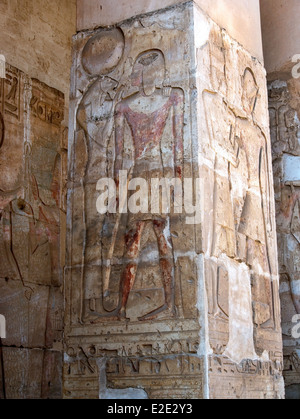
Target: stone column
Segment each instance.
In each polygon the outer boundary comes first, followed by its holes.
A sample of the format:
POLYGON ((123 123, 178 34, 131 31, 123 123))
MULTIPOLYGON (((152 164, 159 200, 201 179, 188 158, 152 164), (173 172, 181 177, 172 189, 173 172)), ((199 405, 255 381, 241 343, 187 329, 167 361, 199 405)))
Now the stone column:
POLYGON ((263 33, 266 67, 268 72, 269 102, 275 190, 279 257, 280 281, 280 291, 282 311, 283 344, 284 350, 284 374, 287 398, 300 398, 300 299, 300 237, 299 214, 300 190, 300 148, 299 144, 300 132, 300 124, 299 120, 300 110, 300 74, 299 70, 300 52, 300 31, 299 27, 300 7, 299 2, 290 0, 282 8, 282 2, 262 0, 262 15, 263 33))
MULTIPOLYGON (((145 13, 113 21, 113 11, 102 1, 103 20, 91 23, 89 30, 82 30, 74 38, 69 149, 68 255, 65 279, 66 293, 66 315, 65 398, 100 398, 279 398, 284 396, 282 373, 282 349, 278 287, 278 272, 272 166, 264 66, 260 63, 261 43, 253 41, 248 50, 232 38, 242 32, 237 19, 238 14, 226 8, 223 0, 213 12, 208 2, 165 2, 165 9, 149 10, 142 1, 134 13, 145 13), (221 21, 225 10, 233 23, 226 32, 221 21), (161 198, 156 181, 160 181, 163 192, 161 198), (91 29, 96 25, 115 25, 91 29), (160 199, 166 206, 156 205, 160 199)), ((258 2, 253 2, 255 11, 251 20, 260 28, 258 2)), ((239 20, 248 19, 240 12, 239 20)))
POLYGON ((61 125, 64 119, 64 94, 29 76, 6 62, 5 78, 0 80, 0 165, 2 174, 0 184, 0 313, 6 318, 6 338, 1 341, 0 374, 0 398, 15 399, 62 398, 63 320, 64 301, 62 292, 63 280, 63 262, 60 252, 60 242, 65 233, 61 228, 66 210, 67 142, 66 128, 61 125))

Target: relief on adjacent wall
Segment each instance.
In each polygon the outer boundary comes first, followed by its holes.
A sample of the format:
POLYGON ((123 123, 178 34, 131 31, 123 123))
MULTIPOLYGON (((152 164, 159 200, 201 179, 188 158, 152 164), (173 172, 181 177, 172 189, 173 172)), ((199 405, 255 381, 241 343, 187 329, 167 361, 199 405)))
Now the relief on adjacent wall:
POLYGON ((299 144, 298 137, 299 125, 297 113, 295 109, 291 108, 290 103, 289 105, 290 96, 285 82, 282 82, 269 89, 269 99, 270 107, 269 107, 272 148, 273 160, 274 160, 280 157, 284 154, 299 155, 299 144))
POLYGON ((6 394, 7 398, 26 397, 47 398, 58 397, 61 392, 61 347, 63 326, 62 263, 60 252, 63 248, 63 238, 60 230, 63 226, 62 187, 61 177, 65 176, 66 154, 62 146, 62 122, 64 118, 64 94, 30 77, 7 63, 6 70, 6 78, 0 81, 0 165, 1 169, 0 190, 0 310, 9 321, 7 337, 7 347, 3 354, 6 394))
POLYGON ((33 96, 30 104, 31 110, 34 116, 40 118, 41 120, 57 126, 60 126, 64 118, 64 114, 63 110, 53 106, 53 105, 41 100, 37 97, 33 96))
POLYGON ((0 118, 2 145, 0 152, 0 158, 3 163, 3 176, 0 192, 1 233, 0 248, 3 259, 0 269, 1 278, 15 279, 20 281, 24 289, 25 296, 29 301, 33 293, 33 284, 57 284, 61 283, 59 261, 59 219, 61 162, 60 157, 60 128, 54 120, 53 114, 47 119, 40 118, 42 122, 38 122, 37 115, 31 107, 32 103, 31 98, 36 96, 45 102, 46 97, 50 107, 59 109, 60 119, 59 126, 63 117, 62 94, 55 91, 35 80, 31 80, 16 69, 8 65, 6 83, 11 83, 5 98, 4 106, 5 112, 0 118), (22 115, 22 122, 16 119, 18 108, 13 108, 13 103, 19 104, 20 99, 27 114, 27 119, 22 115), (42 123, 51 121, 57 127, 51 132, 42 123), (5 121, 8 127, 5 133, 5 141, 3 142, 5 121), (22 90, 22 97, 18 96, 22 90), (15 80, 10 74, 15 75, 15 80))
MULTIPOLYGON (((299 154, 300 156, 299 130, 299 120, 297 112, 291 105, 292 94, 289 91, 287 82, 276 81, 269 86, 269 97, 270 107, 269 107, 271 131, 273 158, 273 163, 275 175, 275 186, 277 210, 277 222, 280 272, 283 278, 288 280, 290 291, 290 296, 295 308, 296 312, 300 314, 300 304, 299 291, 300 277, 299 273, 300 251, 300 224, 299 219, 300 193, 299 154)), ((284 314, 283 323, 291 321, 284 314)), ((283 307, 283 314, 285 311, 285 307, 283 307)))
POLYGON ((281 316, 283 336, 284 374, 287 398, 294 397, 293 392, 299 389, 300 378, 299 349, 299 341, 293 337, 293 319, 295 315, 300 314, 300 184, 300 144, 299 140, 300 126, 298 106, 300 97, 296 94, 298 81, 293 79, 288 81, 278 80, 269 83, 269 108, 271 132, 274 177, 275 189, 276 212, 280 281, 281 316))
POLYGON ((7 64, 6 67, 6 78, 0 80, 0 104, 3 114, 7 114, 13 116, 19 120, 21 111, 20 107, 21 93, 21 72, 17 69, 7 64))
MULTIPOLYGON (((300 294, 299 296, 300 278, 299 266, 300 260, 300 195, 296 202, 292 213, 291 228, 291 234, 293 238, 296 247, 294 250, 292 258, 293 262, 293 267, 292 271, 289 270, 289 275, 291 291, 292 299, 297 313, 300 314, 300 294)), ((295 196, 295 190, 292 186, 292 189, 295 196)), ((292 265, 288 264, 289 269, 292 265)))

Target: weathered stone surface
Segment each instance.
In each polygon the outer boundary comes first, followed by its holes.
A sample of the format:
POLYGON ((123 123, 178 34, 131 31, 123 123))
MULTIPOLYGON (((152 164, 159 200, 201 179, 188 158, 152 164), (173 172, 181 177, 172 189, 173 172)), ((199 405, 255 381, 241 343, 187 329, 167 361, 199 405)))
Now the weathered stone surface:
POLYGON ((299 95, 295 94, 299 88, 299 80, 291 79, 287 82, 278 80, 269 84, 269 104, 271 129, 274 175, 276 180, 275 189, 277 225, 280 278, 280 289, 284 355, 284 373, 287 398, 296 398, 300 388, 300 371, 299 367, 300 341, 293 336, 292 330, 296 325, 293 321, 294 316, 300 313, 300 277, 299 273, 300 253, 300 227, 299 223, 300 187, 300 171, 299 160, 300 152, 299 135, 300 131, 299 112, 299 95))
POLYGON ((0 92, 2 141, 0 149, 1 180, 0 191, 0 313, 6 317, 7 337, 4 342, 5 384, 7 388, 7 398, 46 398, 58 397, 62 379, 58 359, 61 355, 63 324, 62 267, 64 263, 64 254, 59 254, 62 240, 61 228, 65 226, 66 156, 65 134, 62 124, 64 117, 64 98, 63 94, 28 76, 7 63, 6 70, 6 79, 1 79, 0 92), (41 385, 44 373, 49 375, 49 382, 53 382, 53 392, 51 386, 41 385), (15 365, 14 359, 19 355, 26 358, 26 363, 21 367, 21 361, 15 365), (45 348, 58 351, 58 353, 44 354, 45 348), (36 359, 33 353, 37 348, 41 348, 36 359), (32 380, 26 381, 27 374, 33 374, 32 380))
POLYGON ((2 0, 0 4, 0 25, 2 29, 0 43, 0 52, 6 57, 6 61, 16 68, 20 69, 29 76, 40 80, 48 85, 53 87, 63 92, 66 98, 66 109, 68 109, 68 97, 70 77, 71 55, 71 37, 76 31, 76 0, 53 0, 51 5, 44 0, 27 1, 19 0, 2 0))
POLYGON ((0 375, 0 388, 5 390, 6 399, 38 399, 42 398, 49 399, 57 399, 61 398, 62 364, 62 357, 61 353, 36 349, 26 349, 6 347, 2 348, 3 356, 3 364, 0 375), (3 387, 2 374, 4 370, 5 384, 3 387))
MULTIPOLYGON (((254 56, 263 61, 262 47, 260 25, 260 19, 259 0, 254 0, 250 1, 246 0, 228 0, 194 0, 194 3, 198 6, 214 20, 218 25, 226 30, 232 38, 236 40, 254 56)), ((81 0, 77 0, 77 31, 87 30, 101 26, 113 25, 133 16, 151 12, 181 3, 185 3, 187 0, 81 0)))
MULTIPOLYGON (((117 27, 79 33, 74 40, 70 146, 67 259, 66 277, 66 324, 65 397, 120 398, 133 393, 138 398, 202 398, 207 397, 280 398, 284 396, 282 373, 282 348, 278 286, 278 272, 272 168, 264 68, 261 64, 191 2, 120 23, 117 27), (191 211, 164 213, 158 208, 150 213, 150 208, 130 213, 100 215, 97 205, 100 192, 98 180, 109 177, 128 188, 128 181, 139 177, 144 183, 154 178, 200 179, 195 185, 198 215, 192 224, 187 222, 191 211), (129 171, 129 178, 120 176, 121 169, 129 171)), ((129 187, 128 200, 136 198, 129 187)))

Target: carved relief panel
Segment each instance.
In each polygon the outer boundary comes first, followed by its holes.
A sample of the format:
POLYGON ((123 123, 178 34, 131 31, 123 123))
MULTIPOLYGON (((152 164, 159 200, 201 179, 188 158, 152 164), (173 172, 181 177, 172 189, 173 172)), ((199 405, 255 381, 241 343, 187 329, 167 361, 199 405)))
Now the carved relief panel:
POLYGON ((284 358, 285 362, 284 371, 287 398, 291 397, 294 391, 298 395, 300 382, 299 365, 299 355, 300 341, 292 337, 293 318, 300 313, 299 285, 300 281, 299 269, 300 257, 300 238, 299 234, 300 228, 299 224, 300 182, 299 164, 300 160, 299 135, 300 124, 297 110, 298 98, 293 91, 298 85, 298 80, 290 80, 289 82, 277 81, 269 84, 269 105, 275 186, 275 190, 277 222, 277 236, 279 256, 280 288, 280 293, 282 312, 282 319, 284 358))
MULTIPOLYGON (((205 254, 205 277, 207 298, 209 351, 213 354, 209 361, 217 368, 210 368, 210 391, 219 397, 226 397, 228 391, 245 398, 254 396, 248 387, 252 374, 256 374, 256 390, 264 387, 263 381, 274 381, 277 391, 264 395, 268 397, 282 397, 282 360, 277 255, 271 148, 269 133, 267 107, 267 91, 265 87, 265 76, 263 67, 229 37, 226 32, 213 24, 208 42, 197 49, 198 68, 204 69, 198 81, 200 116, 199 124, 203 133, 200 144, 201 162, 200 175, 204 179, 202 193, 205 198, 204 207, 205 220, 203 224, 203 250, 205 254), (268 369, 267 362, 271 362, 276 371, 274 377, 260 378, 263 374, 242 369, 245 361, 252 363, 260 362, 262 369, 268 369)), ((198 25, 205 25, 205 20, 199 14, 198 25)), ((199 34, 199 41, 196 35, 196 43, 202 40, 199 34)))
MULTIPOLYGON (((80 33, 74 39, 74 48, 70 145, 67 265, 65 278, 67 307, 65 396, 71 398, 83 392, 88 395, 87 378, 92 376, 91 397, 107 398, 121 395, 120 391, 136 391, 139 397, 206 397, 203 379, 205 356, 211 355, 209 362, 231 365, 228 379, 232 385, 231 392, 245 383, 250 386, 253 374, 259 382, 257 390, 274 381, 274 391, 266 393, 266 397, 282 397, 281 376, 282 364, 277 261, 270 146, 264 70, 260 64, 194 6, 192 2, 124 22, 116 27, 80 33), (85 367, 78 379, 74 370, 84 363, 85 367), (183 196, 178 195, 178 185, 183 186, 183 196), (273 373, 266 373, 271 364, 273 373)), ((220 369, 211 367, 208 380, 225 394, 228 388, 217 381, 220 369)))
POLYGON ((3 355, 7 393, 7 398, 50 398, 59 397, 61 393, 60 354, 62 347, 63 318, 62 275, 62 261, 60 251, 60 244, 62 237, 60 229, 63 224, 63 169, 66 165, 66 157, 62 139, 63 135, 62 122, 64 118, 64 98, 63 94, 28 76, 8 64, 6 68, 6 78, 0 82, 0 163, 1 169, 0 196, 0 311, 8 320, 6 346, 3 355), (34 348, 41 348, 37 357, 30 349, 34 348), (37 368, 31 378, 28 371, 37 368), (22 363, 24 356, 27 361, 22 363))
MULTIPOLYGON (((71 184, 69 239, 66 281, 69 291, 68 346, 74 347, 76 357, 80 334, 93 345, 98 356, 108 358, 104 373, 111 384, 118 380, 119 362, 132 363, 132 368, 126 367, 121 379, 130 387, 133 375, 141 386, 150 392, 147 369, 151 369, 159 382, 178 374, 167 359, 173 353, 166 350, 174 338, 186 340, 187 334, 199 344, 197 318, 197 279, 198 271, 195 239, 199 226, 187 225, 185 213, 176 213, 175 188, 170 188, 169 208, 162 209, 161 189, 171 181, 183 183, 185 177, 193 178, 193 171, 197 174, 197 165, 193 163, 191 108, 193 101, 190 88, 193 78, 191 73, 192 51, 189 41, 189 22, 192 10, 189 5, 179 8, 180 18, 174 10, 142 18, 134 22, 125 22, 115 29, 100 30, 93 33, 77 35, 75 42, 73 99, 74 131, 71 135, 71 163, 69 172, 71 184), (115 201, 120 211, 100 214, 96 207, 102 192, 98 181, 108 177, 117 187, 119 191, 115 201), (141 356, 145 366, 135 366, 141 356), (160 348, 154 351, 158 334, 160 348), (141 341, 134 349, 132 339, 141 341), (114 339, 106 338, 112 332, 114 339), (136 210, 130 211, 133 202, 136 210), (148 193, 141 195, 148 187, 148 193)), ((201 369, 190 371, 184 379, 178 381, 179 392, 184 393, 184 380, 200 381, 199 388, 194 384, 194 394, 201 395, 201 369)), ((176 360, 184 351, 176 348, 173 356, 176 360)))

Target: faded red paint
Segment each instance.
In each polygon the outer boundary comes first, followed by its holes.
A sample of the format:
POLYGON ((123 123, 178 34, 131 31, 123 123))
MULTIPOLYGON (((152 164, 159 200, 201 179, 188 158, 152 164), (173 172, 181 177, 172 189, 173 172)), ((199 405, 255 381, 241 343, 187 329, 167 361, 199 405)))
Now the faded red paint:
POLYGON ((127 304, 128 298, 131 290, 134 284, 137 270, 137 266, 135 263, 131 263, 127 265, 123 274, 122 283, 121 285, 122 289, 122 299, 120 313, 121 314, 123 313, 127 304))
POLYGON ((166 222, 162 220, 155 220, 153 221, 154 229, 157 238, 160 255, 161 256, 165 256, 167 255, 169 251, 169 247, 166 239, 164 235, 164 230, 166 226, 166 222))
POLYGON ((137 229, 135 231, 131 230, 126 234, 125 239, 125 243, 126 247, 127 255, 129 258, 134 259, 138 257, 138 255, 140 248, 140 244, 141 238, 145 223, 140 221, 137 225, 137 229))

